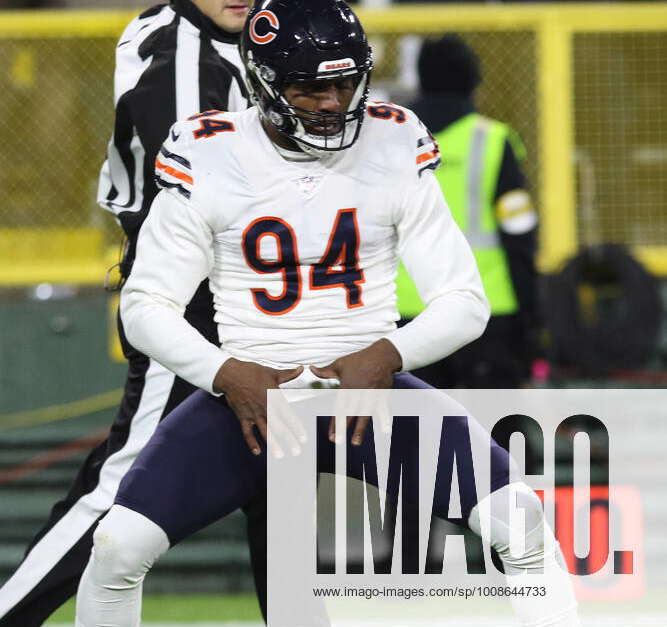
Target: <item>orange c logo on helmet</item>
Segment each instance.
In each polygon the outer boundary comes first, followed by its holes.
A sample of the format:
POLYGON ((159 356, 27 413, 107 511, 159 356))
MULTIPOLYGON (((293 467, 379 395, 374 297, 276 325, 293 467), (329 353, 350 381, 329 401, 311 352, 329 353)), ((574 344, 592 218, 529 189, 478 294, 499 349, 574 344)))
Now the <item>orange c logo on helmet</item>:
POLYGON ((274 40, 277 36, 276 32, 279 28, 279 21, 276 15, 271 10, 260 10, 251 20, 249 26, 249 34, 252 41, 257 44, 266 44, 274 40), (256 30, 256 23, 262 18, 267 19, 273 30, 269 30, 265 35, 259 35, 256 30))

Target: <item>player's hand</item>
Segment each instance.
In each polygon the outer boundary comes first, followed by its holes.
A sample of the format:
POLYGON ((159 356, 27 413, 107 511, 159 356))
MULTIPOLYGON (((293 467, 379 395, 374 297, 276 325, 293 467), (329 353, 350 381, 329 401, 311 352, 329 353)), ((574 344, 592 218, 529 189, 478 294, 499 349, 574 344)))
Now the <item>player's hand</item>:
MULTIPOLYGON (((281 370, 271 368, 252 362, 241 361, 230 357, 216 373, 213 385, 214 392, 223 392, 228 403, 240 422, 244 438, 252 453, 256 455, 261 454, 261 448, 255 436, 253 427, 256 425, 263 439, 268 442, 267 427, 267 390, 277 388, 282 384, 294 379, 304 371, 302 366, 291 369, 281 370)), ((296 438, 303 440, 305 433, 300 424, 293 424, 290 430, 282 425, 272 425, 273 431, 280 434, 284 441, 293 451, 301 451, 296 438)), ((277 444, 272 443, 277 456, 283 457, 282 450, 277 444)))
MULTIPOLYGON (((339 358, 330 364, 321 368, 311 366, 311 371, 320 378, 333 378, 339 380, 341 388, 348 389, 389 389, 393 386, 393 374, 402 368, 402 360, 398 351, 389 340, 381 339, 364 349, 339 358)), ((351 440, 353 445, 361 445, 370 417, 352 413, 348 410, 344 415, 348 416, 348 426, 357 418, 351 440)), ((328 438, 332 441, 336 441, 335 426, 335 419, 331 419, 328 438)))

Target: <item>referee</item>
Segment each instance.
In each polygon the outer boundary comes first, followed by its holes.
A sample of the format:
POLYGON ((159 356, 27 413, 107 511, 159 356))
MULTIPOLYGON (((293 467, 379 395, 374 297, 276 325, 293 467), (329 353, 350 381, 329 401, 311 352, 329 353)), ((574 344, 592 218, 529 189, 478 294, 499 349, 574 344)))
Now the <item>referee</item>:
MULTIPOLYGON (((237 42, 252 0, 173 0, 145 11, 127 26, 116 48, 115 95, 116 113, 114 130, 100 178, 98 200, 101 206, 115 214, 127 236, 128 243, 120 271, 125 278, 129 274, 135 254, 138 232, 158 191, 153 178, 155 160, 172 123, 209 109, 238 110, 247 108, 248 103, 237 42)), ((57 608, 76 592, 78 583, 89 557, 95 525, 111 506, 120 481, 161 420, 195 389, 129 345, 119 324, 121 341, 129 366, 123 399, 108 438, 90 452, 65 499, 55 504, 47 522, 32 541, 20 566, 0 590, 0 627, 35 627, 41 625, 57 608)), ((247 508, 252 563, 262 612, 266 609, 266 545, 265 500, 247 508)), ((211 294, 206 280, 200 285, 184 316, 210 342, 218 344, 211 294)))

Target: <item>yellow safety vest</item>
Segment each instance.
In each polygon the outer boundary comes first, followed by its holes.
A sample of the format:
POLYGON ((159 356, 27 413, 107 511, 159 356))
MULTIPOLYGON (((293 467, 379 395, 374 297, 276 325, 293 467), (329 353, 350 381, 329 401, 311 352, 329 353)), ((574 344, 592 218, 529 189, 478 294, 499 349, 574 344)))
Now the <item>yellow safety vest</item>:
MULTIPOLYGON (((454 218, 469 242, 475 256, 485 291, 490 303, 492 315, 512 314, 518 310, 517 298, 512 284, 506 255, 499 238, 494 199, 505 143, 512 132, 507 125, 475 113, 470 113, 447 127, 435 136, 441 151, 442 165, 435 173, 454 218)), ((402 318, 413 318, 424 309, 424 305, 404 266, 400 264, 397 279, 398 310, 402 318)))

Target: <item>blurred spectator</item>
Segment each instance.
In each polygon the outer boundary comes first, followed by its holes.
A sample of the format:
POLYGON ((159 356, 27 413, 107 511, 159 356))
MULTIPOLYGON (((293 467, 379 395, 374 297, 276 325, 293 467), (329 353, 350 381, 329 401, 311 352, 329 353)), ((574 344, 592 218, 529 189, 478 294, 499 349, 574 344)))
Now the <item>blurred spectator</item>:
MULTIPOLYGON (((442 165, 436 174, 455 219, 473 248, 493 314, 483 336, 441 362, 414 373, 436 387, 517 388, 528 379, 538 321, 537 278, 534 261, 536 250, 537 218, 519 162, 525 159, 525 149, 519 137, 508 125, 481 115, 475 111, 473 95, 482 78, 479 61, 473 50, 459 36, 448 34, 437 40, 426 41, 419 54, 418 66, 421 94, 411 107, 434 134, 442 153, 442 165)), ((405 270, 401 266, 398 281, 399 312, 404 320, 409 320, 421 312, 423 305, 405 270)))

